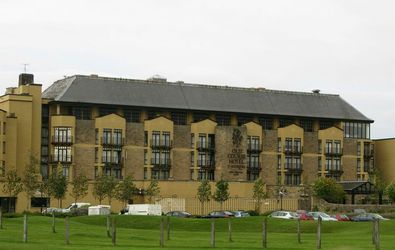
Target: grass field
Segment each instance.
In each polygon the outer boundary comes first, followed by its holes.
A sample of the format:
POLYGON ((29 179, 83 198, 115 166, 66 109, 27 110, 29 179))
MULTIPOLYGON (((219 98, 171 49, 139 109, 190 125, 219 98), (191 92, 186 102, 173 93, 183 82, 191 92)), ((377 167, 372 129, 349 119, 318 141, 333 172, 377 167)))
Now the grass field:
MULTIPOLYGON (((3 229, 0 229, 0 249, 98 249, 159 249, 159 233, 160 217, 136 216, 115 216, 117 224, 117 245, 114 247, 106 232, 106 218, 102 216, 86 216, 70 218, 70 245, 65 244, 65 235, 64 219, 60 218, 56 219, 56 233, 52 233, 52 218, 48 217, 29 215, 28 242, 23 244, 23 218, 3 218, 3 229)), ((322 229, 322 249, 375 249, 371 242, 372 222, 323 222, 322 229)), ((251 217, 247 218, 232 218, 232 231, 233 242, 228 242, 227 219, 216 219, 216 249, 262 249, 262 223, 263 217, 251 217)), ((268 218, 268 249, 316 249, 316 221, 301 221, 302 239, 302 244, 297 243, 296 227, 297 221, 274 219, 268 218)), ((171 218, 171 227, 170 240, 165 240, 165 249, 206 249, 211 248, 210 241, 210 219, 191 219, 171 218)), ((395 249, 395 220, 380 222, 381 238, 381 249, 395 249)))

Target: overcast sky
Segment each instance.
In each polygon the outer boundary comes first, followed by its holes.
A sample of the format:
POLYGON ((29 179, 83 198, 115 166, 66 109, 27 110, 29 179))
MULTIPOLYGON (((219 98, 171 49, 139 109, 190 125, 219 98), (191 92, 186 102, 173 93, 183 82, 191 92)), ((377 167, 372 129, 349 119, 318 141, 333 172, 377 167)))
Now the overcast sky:
POLYGON ((287 1, 230 1, 203 0, 111 1, 88 0, 44 1, 0 0, 0 90, 3 94, 6 87, 16 86, 18 74, 23 71, 23 63, 28 63, 27 71, 35 74, 35 82, 43 84, 44 89, 56 80, 75 74, 95 74, 115 77, 145 79, 157 73, 171 81, 182 80, 186 82, 300 91, 319 89, 324 93, 338 94, 368 117, 376 121, 372 127, 372 138, 382 138, 395 137, 395 13, 395 1, 344 1, 291 0, 287 1))

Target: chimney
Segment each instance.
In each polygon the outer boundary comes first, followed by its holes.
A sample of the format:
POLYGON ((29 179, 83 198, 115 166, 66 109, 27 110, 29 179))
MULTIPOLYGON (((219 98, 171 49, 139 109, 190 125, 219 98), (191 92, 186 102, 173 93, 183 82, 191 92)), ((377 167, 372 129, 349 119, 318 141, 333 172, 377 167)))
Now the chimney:
POLYGON ((34 75, 32 74, 23 73, 19 75, 19 86, 24 85, 33 84, 34 82, 34 75))

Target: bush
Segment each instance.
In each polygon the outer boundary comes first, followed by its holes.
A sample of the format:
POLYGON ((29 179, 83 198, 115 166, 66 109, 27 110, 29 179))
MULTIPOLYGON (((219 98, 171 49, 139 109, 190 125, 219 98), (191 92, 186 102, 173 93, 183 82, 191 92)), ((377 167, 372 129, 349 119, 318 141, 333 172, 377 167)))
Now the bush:
POLYGON ((395 202, 395 181, 393 182, 386 187, 385 192, 385 193, 389 198, 392 202, 395 202))
POLYGON ((257 211, 253 210, 249 210, 247 211, 250 215, 251 216, 259 216, 260 215, 257 211))
POLYGON ((345 197, 345 193, 341 185, 337 183, 334 179, 330 178, 319 178, 314 182, 313 187, 313 191, 316 196, 325 200, 328 202, 333 203, 342 203, 342 202, 345 197))

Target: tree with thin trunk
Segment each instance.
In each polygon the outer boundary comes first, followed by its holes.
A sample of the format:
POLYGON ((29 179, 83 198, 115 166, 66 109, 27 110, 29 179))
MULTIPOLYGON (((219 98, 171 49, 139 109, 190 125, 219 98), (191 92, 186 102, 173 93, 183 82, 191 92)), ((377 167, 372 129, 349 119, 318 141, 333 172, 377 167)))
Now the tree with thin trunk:
POLYGON ((216 184, 216 190, 214 194, 214 200, 220 203, 220 209, 223 210, 223 203, 227 200, 228 200, 230 196, 229 189, 229 183, 226 181, 221 177, 221 181, 220 179, 216 184))
POLYGON ((132 176, 126 176, 123 180, 119 182, 116 188, 116 198, 124 203, 124 207, 125 206, 127 205, 129 200, 131 200, 135 192, 136 188, 133 182, 132 176))
POLYGON ((82 172, 74 177, 72 183, 71 181, 72 186, 72 190, 70 195, 74 198, 75 203, 77 203, 78 199, 85 197, 88 193, 88 179, 82 172))
MULTIPOLYGON (((16 171, 15 170, 12 170, 8 171, 5 177, 5 181, 3 187, 3 192, 7 194, 8 194, 9 198, 13 198, 17 197, 20 192, 22 192, 23 188, 22 179, 18 176, 16 171)), ((11 207, 11 199, 9 199, 8 206, 8 213, 10 213, 11 207)))
POLYGON ((204 213, 204 206, 205 202, 209 202, 212 195, 211 192, 211 188, 210 183, 208 180, 204 179, 202 179, 198 188, 197 192, 197 196, 201 204, 201 215, 205 214, 204 213))
POLYGON ((265 184, 261 178, 257 178, 259 179, 255 180, 253 188, 253 196, 255 203, 255 210, 258 214, 260 212, 261 204, 262 200, 266 198, 265 184))
POLYGON ((376 168, 373 171, 373 172, 370 177, 374 185, 376 193, 378 197, 377 202, 378 204, 382 204, 383 202, 383 197, 387 184, 384 180, 380 171, 376 168))
POLYGON ((100 205, 101 205, 105 197, 106 199, 107 191, 106 193, 107 183, 107 176, 105 175, 101 175, 96 178, 93 188, 93 196, 98 200, 100 205))
POLYGON ((391 202, 395 202, 395 181, 394 181, 388 185, 385 190, 385 194, 387 195, 391 202))
POLYGON ((152 198, 160 194, 160 189, 158 181, 156 179, 152 179, 149 186, 146 191, 147 196, 148 196, 149 201, 150 205, 152 202, 152 198))
POLYGON ((116 187, 118 183, 117 179, 116 179, 112 176, 107 176, 105 184, 105 192, 108 199, 108 202, 111 207, 112 198, 116 195, 116 187))
POLYGON ((37 174, 38 164, 39 166, 37 159, 32 156, 30 157, 30 161, 26 166, 26 167, 24 175, 22 179, 23 186, 23 190, 26 194, 27 200, 27 211, 31 210, 30 209, 31 199, 37 191, 39 189, 38 172, 37 174))
POLYGON ((61 172, 55 171, 56 172, 52 173, 49 179, 49 186, 50 192, 53 197, 58 200, 58 207, 62 208, 62 198, 63 200, 67 191, 68 182, 67 179, 61 172))

